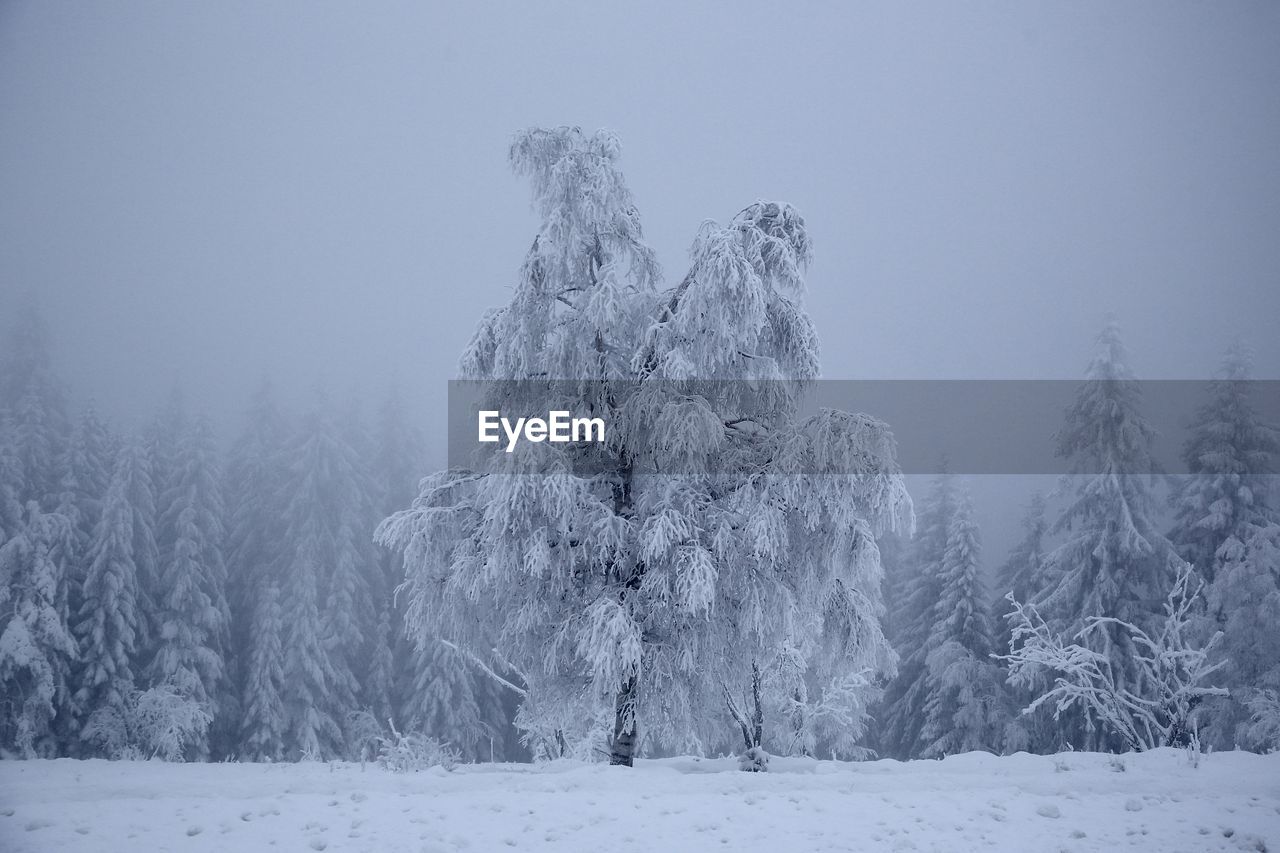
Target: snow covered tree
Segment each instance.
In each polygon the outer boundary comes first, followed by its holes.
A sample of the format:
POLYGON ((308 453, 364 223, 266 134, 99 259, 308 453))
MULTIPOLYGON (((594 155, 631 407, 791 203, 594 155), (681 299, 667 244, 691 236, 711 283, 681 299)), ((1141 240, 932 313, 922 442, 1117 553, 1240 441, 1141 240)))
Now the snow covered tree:
POLYGON ((1250 743, 1245 735, 1250 723, 1249 701, 1257 690, 1280 688, 1280 513, 1274 488, 1280 433, 1275 426, 1262 422, 1251 397, 1250 364, 1247 352, 1238 346, 1229 351, 1217 379, 1211 383, 1211 399, 1198 411, 1184 452, 1189 474, 1178 478, 1174 503, 1177 518, 1170 535, 1180 552, 1209 583, 1206 595, 1211 629, 1223 631, 1223 640, 1217 650, 1225 662, 1220 678, 1232 695, 1209 700, 1204 714, 1208 741, 1221 748, 1250 743))
POLYGON ((1253 530, 1245 542, 1230 538, 1220 549, 1220 560, 1215 579, 1207 593, 1209 613, 1215 614, 1224 639, 1219 653, 1224 666, 1220 681, 1230 689, 1230 697, 1210 700, 1206 713, 1208 733, 1213 743, 1262 750, 1275 747, 1256 737, 1255 717, 1259 707, 1266 706, 1259 694, 1280 690, 1280 525, 1272 524, 1253 530))
MULTIPOLYGON (((59 462, 60 478, 56 511, 70 522, 71 533, 60 559, 66 570, 70 621, 74 628, 82 605, 82 587, 90 570, 91 555, 90 550, 96 533, 114 462, 115 441, 90 405, 75 425, 59 462)), ((60 735, 64 743, 71 747, 78 739, 76 730, 83 714, 91 709, 79 704, 79 689, 72 694, 76 704, 63 717, 60 735)))
POLYGON ((902 574, 893 584, 894 596, 892 621, 895 631, 893 642, 900 659, 897 675, 888 686, 880 706, 880 728, 878 740, 882 750, 889 755, 902 759, 918 757, 928 744, 922 733, 926 717, 925 708, 929 694, 928 657, 935 647, 930 643, 937 616, 937 603, 942 597, 943 562, 947 551, 947 542, 957 507, 956 483, 944 463, 921 507, 915 537, 901 566, 902 574))
MULTIPOLYGON (((612 468, 621 473, 614 497, 605 478, 573 477, 569 458, 549 458, 538 477, 500 476, 454 471, 427 478, 411 513, 399 513, 381 527, 381 542, 404 552, 410 590, 408 623, 420 643, 435 634, 488 657, 498 644, 525 673, 531 697, 554 691, 561 680, 576 681, 580 691, 591 681, 578 648, 586 612, 606 584, 616 581, 615 556, 624 553, 628 534, 625 460, 612 448, 612 468), (437 595, 437 576, 456 591, 454 596, 437 595), (475 588, 473 595, 458 594, 466 585, 475 588), (452 525, 446 515, 463 521, 465 526, 452 525)), ((530 176, 542 225, 523 266, 511 304, 487 316, 462 358, 462 373, 472 379, 506 380, 510 396, 522 391, 517 381, 545 378, 600 381, 595 403, 601 412, 615 412, 627 389, 613 386, 633 376, 630 363, 658 272, 652 251, 642 242, 638 216, 616 163, 620 147, 613 135, 564 128, 522 132, 511 145, 511 162, 518 173, 530 176)), ((630 650, 602 639, 598 690, 618 693, 619 734, 629 738, 618 759, 629 764, 634 737, 634 662, 630 650)), ((542 444, 540 458, 568 456, 560 448, 542 444)))
MULTIPOLYGON (((1001 655, 1009 653, 1012 637, 1012 620, 1014 612, 1007 598, 1011 593, 1017 601, 1032 601, 1052 585, 1046 574, 1045 562, 1048 526, 1046 515, 1046 498, 1039 491, 1032 496, 1022 523, 1024 534, 997 572, 998 597, 994 604, 995 620, 995 651, 1001 655)), ((1057 745, 1054 723, 1044 711, 1033 714, 1011 714, 1003 737, 1005 752, 1020 751, 1044 752, 1054 750, 1057 745)), ((1024 708, 1034 697, 1028 689, 1007 685, 1013 710, 1024 708)))
MULTIPOLYGON (((378 485, 373 478, 371 462, 378 452, 361 418, 358 406, 352 401, 338 424, 338 437, 348 453, 343 514, 338 535, 339 549, 329 587, 327 632, 350 676, 354 691, 351 707, 390 715, 390 622, 389 595, 381 569, 381 550, 374 546, 372 534, 380 520, 378 485)), ((375 717, 381 725, 387 717, 375 717)))
MULTIPOLYGON (((892 671, 896 659, 882 633, 881 567, 875 537, 909 520, 910 511, 888 427, 867 417, 826 410, 802 421, 798 403, 808 382, 818 375, 817 337, 803 306, 803 271, 812 251, 803 218, 790 205, 757 201, 724 225, 705 224, 692 248, 690 273, 660 300, 657 319, 635 361, 649 385, 637 398, 653 415, 654 434, 637 431, 633 458, 651 462, 651 471, 636 480, 644 487, 641 508, 656 524, 641 527, 642 575, 658 589, 686 585, 712 593, 708 617, 698 615, 702 600, 695 595, 685 607, 655 609, 644 625, 644 632, 665 638, 649 666, 673 672, 704 648, 719 669, 719 685, 737 730, 756 732, 761 702, 786 712, 795 750, 810 751, 817 745, 817 726, 839 720, 839 735, 828 725, 826 746, 850 753, 853 733, 862 731, 875 676, 892 671)), ((761 746, 743 740, 748 752, 761 746)))
POLYGON ((1251 397, 1251 360, 1245 348, 1237 346, 1229 350, 1217 378, 1210 383, 1211 400, 1197 411, 1183 455, 1189 475, 1179 478, 1174 502, 1176 517, 1171 536, 1180 553, 1210 584, 1215 580, 1223 546, 1230 539, 1245 543, 1256 529, 1276 523, 1280 514, 1273 502, 1271 477, 1276 473, 1276 458, 1280 450, 1280 435, 1276 426, 1262 422, 1251 397))
POLYGON ((1048 524, 1046 517, 1046 499, 1042 493, 1036 492, 1032 497, 1022 521, 1023 537, 1015 546, 996 574, 999 596, 996 603, 1000 606, 1000 621, 995 627, 997 639, 996 646, 998 651, 1007 652, 1012 630, 1004 617, 1013 611, 1005 597, 1011 593, 1017 601, 1030 601, 1048 588, 1049 582, 1045 572, 1045 555, 1048 524))
POLYGON ((53 372, 47 327, 32 301, 19 307, 9 332, 7 351, 0 365, 0 415, 10 422, 9 438, 16 465, 12 482, 16 484, 17 499, 24 505, 35 499, 47 513, 56 509, 59 497, 60 463, 70 429, 64 385, 53 372))
POLYGON ((285 629, 281 604, 282 595, 279 580, 271 576, 256 586, 258 592, 251 611, 252 622, 242 702, 244 710, 241 751, 253 760, 281 760, 285 753, 286 719, 283 650, 283 636, 285 629))
POLYGON ((920 736, 926 744, 922 755, 932 757, 978 750, 999 751, 1003 723, 1004 697, 998 669, 992 661, 992 631, 985 587, 981 576, 979 535, 967 494, 959 499, 949 527, 940 573, 940 596, 934 607, 934 620, 925 663, 928 694, 924 707, 924 721, 920 736))
POLYGON ((61 472, 60 489, 57 511, 68 519, 73 527, 72 543, 67 556, 72 575, 73 588, 78 586, 88 568, 90 544, 94 537, 114 465, 115 441, 92 407, 88 407, 72 431, 60 465, 61 472))
POLYGON ((1196 640, 1197 599, 1203 588, 1189 564, 1182 563, 1164 605, 1164 615, 1150 630, 1113 617, 1089 616, 1083 627, 1066 641, 1047 624, 1034 605, 1025 605, 1009 597, 1014 610, 1014 647, 1007 657, 1012 680, 1027 687, 1046 682, 1045 675, 1052 677, 1052 685, 1025 709, 1030 712, 1043 705, 1052 705, 1056 717, 1072 709, 1083 713, 1090 727, 1108 730, 1128 750, 1142 751, 1164 746, 1177 746, 1197 743, 1192 711, 1207 697, 1224 695, 1226 690, 1206 683, 1223 664, 1211 661, 1211 653, 1222 634, 1216 634, 1206 642, 1196 640), (1120 662, 1095 637, 1105 631, 1124 636, 1133 656, 1120 662))
MULTIPOLYGON (((216 720, 226 688, 224 651, 228 642, 229 616, 225 595, 226 571, 222 554, 223 536, 223 505, 212 435, 207 423, 198 420, 176 437, 164 436, 167 474, 160 498, 157 537, 160 558, 157 584, 152 594, 154 611, 151 658, 146 672, 149 686, 166 685, 184 692, 216 720)), ((208 757, 211 745, 201 738, 190 743, 189 758, 208 757)))
POLYGON ((343 724, 358 707, 366 643, 375 621, 369 581, 375 562, 371 553, 368 484, 357 456, 333 418, 321 404, 308 415, 288 447, 288 474, 283 489, 287 498, 281 584, 283 670, 281 695, 285 716, 285 749, 289 756, 334 757, 345 753, 343 724))
POLYGON ((56 755, 58 748, 52 728, 56 716, 70 707, 69 675, 78 650, 67 622, 65 569, 57 559, 72 535, 69 521, 63 516, 42 511, 37 500, 28 501, 19 525, 0 546, 0 751, 25 757, 56 755))
POLYGON ((465 759, 473 761, 488 757, 490 739, 501 741, 503 724, 501 686, 493 680, 477 672, 458 649, 437 640, 429 640, 414 649, 408 674, 413 678, 398 716, 406 731, 419 732, 455 746, 465 759))
MULTIPOLYGON (((416 681, 416 670, 413 666, 413 643, 404 635, 403 606, 397 604, 395 592, 404 577, 402 554, 382 547, 378 552, 375 600, 378 611, 378 624, 371 648, 369 676, 366 690, 367 702, 376 719, 384 721, 406 700, 416 681), (397 685, 398 673, 404 673, 403 681, 397 685)), ((383 519, 412 500, 418 479, 425 470, 421 456, 421 436, 410 426, 398 393, 392 390, 380 406, 375 427, 371 477, 376 520, 383 519)), ((401 728, 408 727, 408 722, 402 719, 401 728)))
POLYGON ((658 746, 698 748, 700 725, 742 689, 755 693, 753 715, 767 699, 762 675, 785 654, 798 663, 776 682, 780 695, 794 696, 797 673, 817 674, 820 647, 836 648, 827 674, 847 685, 849 672, 890 669, 894 659, 880 632, 879 564, 873 535, 910 515, 888 428, 869 418, 828 411, 797 423, 797 390, 817 373, 816 339, 798 300, 810 246, 802 218, 789 205, 756 202, 725 225, 706 225, 695 243, 690 273, 672 292, 656 293, 657 269, 617 165, 615 137, 563 129, 522 133, 512 147, 513 165, 533 178, 535 202, 543 221, 509 307, 487 317, 462 360, 466 377, 493 381, 490 394, 509 409, 563 394, 563 408, 593 412, 615 426, 606 444, 588 446, 540 444, 485 459, 479 471, 457 469, 426 478, 413 507, 384 521, 378 539, 405 553, 411 629, 421 636, 437 635, 519 677, 528 693, 517 721, 568 749, 604 734, 611 763, 630 765, 643 737, 658 746))
POLYGON ((76 633, 80 643, 81 655, 76 700, 88 718, 85 733, 110 729, 101 720, 125 718, 135 687, 135 669, 141 637, 139 574, 135 554, 153 562, 155 545, 152 538, 153 508, 146 502, 151 490, 146 457, 139 445, 129 443, 119 452, 101 514, 88 552, 91 560, 84 580, 76 633), (135 506, 132 498, 141 494, 145 499, 135 506))
POLYGON ((281 488, 287 471, 285 456, 287 425, 279 412, 270 383, 264 383, 252 396, 246 428, 233 447, 228 461, 225 492, 228 497, 227 567, 229 582, 228 600, 232 616, 231 630, 233 677, 238 686, 241 711, 239 738, 240 751, 249 758, 278 760, 284 756, 283 728, 281 634, 283 630, 281 578, 282 561, 286 544, 280 536, 285 496, 281 488))
MULTIPOLYGON (((1055 634, 1076 636, 1088 623, 1097 626, 1081 637, 1091 650, 1107 657, 1119 690, 1139 690, 1138 650, 1133 647, 1133 635, 1122 624, 1150 629, 1157 615, 1157 603, 1164 599, 1172 579, 1175 559, 1170 545, 1155 526, 1151 486, 1153 429, 1140 413, 1141 391, 1126 365, 1118 328, 1111 322, 1098 337, 1096 352, 1059 435, 1059 453, 1072 460, 1077 494, 1054 527, 1054 533, 1065 534, 1065 541, 1046 556, 1046 574, 1052 585, 1034 600, 1055 634)), ((1079 749, 1122 745, 1096 729, 1086 733, 1079 717, 1065 721, 1063 734, 1079 749)))
POLYGON ((21 467, 13 434, 14 430, 11 421, 0 412, 0 546, 23 525, 23 511, 20 496, 20 485, 21 467))

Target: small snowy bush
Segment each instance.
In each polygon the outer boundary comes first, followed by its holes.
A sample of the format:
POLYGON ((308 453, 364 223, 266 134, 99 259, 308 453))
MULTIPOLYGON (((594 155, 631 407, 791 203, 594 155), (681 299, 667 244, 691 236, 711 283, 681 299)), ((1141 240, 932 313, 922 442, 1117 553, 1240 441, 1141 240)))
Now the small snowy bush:
POLYGON ((1244 731, 1244 739, 1247 746, 1266 752, 1280 751, 1280 692, 1270 689, 1251 691, 1244 701, 1251 715, 1250 720, 1244 731))
POLYGON ((748 772, 765 772, 768 770, 769 758, 769 754, 761 747, 755 746, 748 749, 739 756, 739 769, 748 772))
POLYGON ((1182 562, 1164 606, 1165 616, 1150 633, 1137 625, 1110 617, 1091 617, 1070 640, 1054 633, 1033 605, 1024 605, 1008 594, 1014 649, 999 658, 1010 662, 1010 683, 1029 689, 1046 682, 1045 673, 1052 674, 1053 684, 1022 711, 1025 716, 1045 704, 1053 706, 1055 718, 1072 707, 1082 708, 1090 721, 1117 734, 1130 750, 1143 751, 1165 746, 1191 746, 1198 752, 1198 739, 1193 712, 1205 698, 1226 695, 1226 689, 1205 684, 1226 662, 1212 663, 1213 649, 1222 636, 1220 631, 1203 643, 1196 638, 1197 610, 1203 583, 1193 585, 1194 569, 1182 562), (1127 681, 1108 653, 1089 646, 1104 629, 1124 635, 1134 651, 1126 665, 1140 674, 1139 680, 1127 681))
POLYGON ((379 737, 378 764, 383 767, 397 773, 416 772, 438 766, 448 771, 453 769, 459 761, 459 754, 456 749, 433 738, 417 733, 400 733, 391 722, 391 737, 379 737))
POLYGON ((351 759, 363 762, 378 757, 384 732, 374 715, 369 710, 360 710, 349 714, 347 718, 346 737, 348 754, 351 759))
POLYGON ((124 707, 107 707, 99 709, 91 715, 82 734, 85 741, 95 745, 111 759, 132 760, 157 758, 167 761, 184 761, 189 748, 203 742, 213 717, 203 704, 173 682, 164 682, 144 691, 134 691, 124 707))
POLYGON ((166 761, 182 761, 187 747, 202 741, 213 718, 202 703, 180 691, 172 684, 164 683, 144 691, 137 696, 133 710, 137 742, 149 757, 158 757, 166 761))

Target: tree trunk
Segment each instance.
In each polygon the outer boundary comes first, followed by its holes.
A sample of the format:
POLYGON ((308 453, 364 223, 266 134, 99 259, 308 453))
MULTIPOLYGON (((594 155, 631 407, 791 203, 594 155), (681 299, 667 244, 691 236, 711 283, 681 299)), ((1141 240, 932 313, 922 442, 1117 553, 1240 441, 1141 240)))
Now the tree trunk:
POLYGON ((615 706, 615 724, 610 750, 610 764, 631 767, 633 763, 636 737, 635 696, 636 683, 634 678, 629 678, 617 695, 615 706))

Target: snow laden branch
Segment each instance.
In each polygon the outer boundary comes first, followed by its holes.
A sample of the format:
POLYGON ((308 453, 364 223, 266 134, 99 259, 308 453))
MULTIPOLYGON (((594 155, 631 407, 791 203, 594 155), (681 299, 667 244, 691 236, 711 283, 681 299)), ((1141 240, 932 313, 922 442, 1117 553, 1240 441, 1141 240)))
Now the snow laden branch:
POLYGON ((998 657, 1009 662, 1009 682, 1022 687, 1034 686, 1045 672, 1053 676, 1052 687, 1033 700, 1022 713, 1029 714, 1052 702, 1056 717, 1071 708, 1083 710, 1092 725, 1100 725, 1120 736, 1131 750, 1140 751, 1182 743, 1192 737, 1192 714, 1205 697, 1226 695, 1225 689, 1204 684, 1225 662, 1210 663, 1210 654, 1222 636, 1220 631, 1201 644, 1194 637, 1195 613, 1203 582, 1191 587, 1194 575, 1190 565, 1181 563, 1173 586, 1164 604, 1164 617, 1152 634, 1129 622, 1109 617, 1091 617, 1069 644, 1053 633, 1033 605, 1019 603, 1010 592, 1012 632, 1012 652, 998 657), (1090 640, 1108 628, 1126 634, 1131 642, 1136 680, 1122 680, 1107 653, 1089 647, 1090 640))

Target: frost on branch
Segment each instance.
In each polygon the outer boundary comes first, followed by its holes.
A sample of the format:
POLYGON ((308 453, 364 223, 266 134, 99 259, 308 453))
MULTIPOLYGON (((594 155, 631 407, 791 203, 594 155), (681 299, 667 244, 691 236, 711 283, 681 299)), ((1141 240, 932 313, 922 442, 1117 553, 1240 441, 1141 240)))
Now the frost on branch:
POLYGON ((1224 663, 1210 663, 1210 654, 1222 635, 1220 631, 1203 644, 1195 640, 1196 607, 1203 583, 1191 587, 1194 572, 1183 562, 1164 606, 1164 617, 1152 634, 1128 622, 1106 617, 1091 617, 1069 645, 1052 633, 1033 605, 1020 604, 1009 594, 1014 647, 1003 659, 1009 661, 1011 682, 1020 686, 1036 685, 1042 672, 1053 677, 1052 687, 1030 703, 1024 714, 1052 702, 1056 716, 1071 708, 1082 710, 1090 724, 1104 727, 1120 737, 1135 752, 1182 743, 1194 737, 1193 712, 1205 697, 1226 695, 1226 690, 1204 684, 1224 663), (1118 679, 1109 655, 1089 647, 1090 637, 1108 628, 1126 634, 1134 651, 1132 664, 1140 676, 1134 681, 1118 679))

